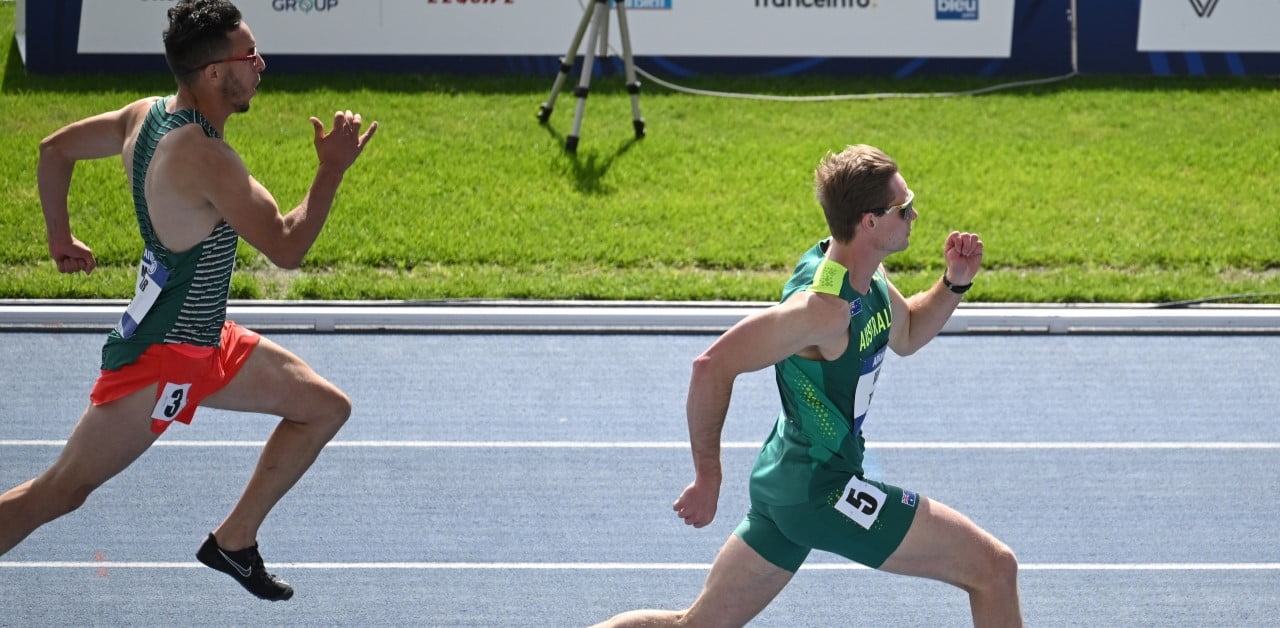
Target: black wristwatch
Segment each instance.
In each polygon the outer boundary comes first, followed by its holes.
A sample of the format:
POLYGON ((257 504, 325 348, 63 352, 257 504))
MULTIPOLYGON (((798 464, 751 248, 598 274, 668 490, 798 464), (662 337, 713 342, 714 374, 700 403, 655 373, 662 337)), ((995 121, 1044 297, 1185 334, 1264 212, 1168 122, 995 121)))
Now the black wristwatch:
POLYGON ((942 280, 945 286, 952 292, 958 294, 963 294, 969 290, 972 286, 972 282, 962 285, 953 284, 944 273, 942 280))

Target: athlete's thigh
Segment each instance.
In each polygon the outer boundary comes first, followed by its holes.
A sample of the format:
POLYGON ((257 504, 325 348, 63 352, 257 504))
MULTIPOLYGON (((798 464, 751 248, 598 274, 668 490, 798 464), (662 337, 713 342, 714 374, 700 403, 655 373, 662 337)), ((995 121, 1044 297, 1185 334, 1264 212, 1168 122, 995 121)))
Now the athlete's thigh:
POLYGON ((200 406, 237 411, 269 414, 297 420, 311 415, 316 407, 343 396, 338 389, 318 374, 301 358, 265 337, 261 337, 242 367, 226 386, 202 400, 200 406))
POLYGON ((795 544, 833 553, 873 568, 879 568, 899 547, 910 529, 917 514, 920 499, 918 494, 884 482, 851 476, 845 485, 814 501, 795 505, 772 507, 771 513, 781 532, 795 544))
POLYGON ((906 536, 898 548, 881 566, 882 570, 894 573, 930 578, 958 585, 972 581, 984 564, 990 564, 989 557, 1000 552, 1003 545, 995 537, 978 526, 963 514, 939 502, 922 497, 920 508, 906 536))
POLYGON ((127 467, 151 446, 158 437, 150 429, 152 411, 156 403, 156 385, 152 384, 113 402, 98 406, 90 405, 78 421, 58 459, 42 477, 47 480, 53 480, 72 489, 78 489, 87 486, 91 489, 103 483, 127 467))
POLYGON ((709 573, 703 590, 688 612, 686 618, 687 625, 695 627, 743 626, 767 606, 792 578, 793 573, 771 563, 750 547, 735 534, 730 536, 720 551, 709 573))

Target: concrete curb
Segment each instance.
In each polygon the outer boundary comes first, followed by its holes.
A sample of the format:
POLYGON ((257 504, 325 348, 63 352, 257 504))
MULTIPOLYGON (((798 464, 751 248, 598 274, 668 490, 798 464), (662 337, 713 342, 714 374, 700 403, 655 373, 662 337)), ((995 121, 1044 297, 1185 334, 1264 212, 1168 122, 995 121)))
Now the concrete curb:
MULTIPOLYGON (((232 301, 228 308, 228 317, 252 329, 321 332, 511 333, 720 333, 744 317, 771 304, 755 302, 632 302, 448 300, 423 302, 330 302, 232 301)), ((1108 305, 962 304, 943 329, 944 334, 1016 333, 1033 334, 1104 333, 1127 334, 1280 334, 1280 306, 1206 306, 1167 308, 1146 304, 1114 304, 1108 305)), ((126 305, 126 301, 92 301, 0 300, 0 331, 106 331, 115 326, 126 305)))

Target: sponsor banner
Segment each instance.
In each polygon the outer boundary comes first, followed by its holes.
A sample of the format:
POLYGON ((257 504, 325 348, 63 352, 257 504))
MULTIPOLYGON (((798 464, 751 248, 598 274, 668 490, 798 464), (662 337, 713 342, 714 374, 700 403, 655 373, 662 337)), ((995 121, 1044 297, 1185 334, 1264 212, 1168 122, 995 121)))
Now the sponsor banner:
MULTIPOLYGON (((634 54, 655 56, 946 57, 1008 58, 1011 54, 1014 0, 624 0, 634 54)), ((589 0, 241 0, 237 3, 265 54, 341 55, 346 54, 412 55, 563 55, 569 48, 589 0)), ((82 3, 78 52, 84 54, 163 53, 161 35, 167 23, 166 12, 176 0, 86 0, 82 3)), ((608 27, 610 43, 620 50, 616 11, 610 11, 608 27)), ((586 49, 585 35, 578 53, 586 49)))
POLYGON ((1280 0, 1143 0, 1140 10, 1137 49, 1143 52, 1280 52, 1280 37, 1276 34, 1280 23, 1280 0))

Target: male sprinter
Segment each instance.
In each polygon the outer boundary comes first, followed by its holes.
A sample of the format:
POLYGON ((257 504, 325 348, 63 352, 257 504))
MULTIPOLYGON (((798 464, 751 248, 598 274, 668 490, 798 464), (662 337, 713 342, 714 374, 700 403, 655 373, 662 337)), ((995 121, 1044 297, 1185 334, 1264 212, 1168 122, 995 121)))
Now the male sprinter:
MULTIPOLYGON (((889 280, 881 262, 889 255, 907 248, 912 223, 920 214, 913 209, 913 196, 892 158, 865 144, 826 157, 815 172, 816 193, 832 234, 804 254, 784 289, 781 302, 734 325, 695 360, 686 408, 696 477, 674 503, 674 510, 689 526, 702 527, 714 520, 721 482, 720 437, 736 375, 774 365, 783 408, 776 425, 760 451, 750 481, 751 509, 715 559, 702 592, 690 608, 682 611, 635 611, 616 616, 602 626, 742 626, 759 613, 785 586, 813 548, 836 553, 875 569, 945 581, 968 591, 975 626, 1021 626, 1015 556, 1009 548, 955 510, 916 493, 863 476, 864 440, 861 431, 886 346, 903 357, 917 351, 940 331, 979 271, 984 245, 976 234, 953 232, 944 240, 945 275, 929 290, 906 300, 889 280)), ((835 593, 842 600, 854 592, 835 593)))
POLYGON ((221 138, 229 115, 248 110, 266 64, 238 9, 226 0, 184 0, 168 10, 169 25, 164 34, 166 59, 179 85, 175 96, 147 98, 65 126, 41 142, 38 181, 51 255, 62 273, 92 272, 97 263, 90 249, 71 234, 67 198, 75 161, 120 155, 132 188, 135 212, 144 245, 135 295, 102 349, 102 372, 90 395, 90 402, 59 457, 47 471, 0 496, 0 556, 38 527, 79 507, 92 491, 136 460, 174 420, 189 424, 197 405, 281 416, 238 503, 198 550, 198 560, 228 574, 253 594, 268 600, 289 600, 293 588, 266 571, 257 549, 257 532, 268 512, 302 475, 350 415, 350 399, 291 352, 226 319, 226 305, 239 236, 281 267, 296 268, 321 231, 342 179, 377 129, 376 121, 361 135, 361 117, 347 110, 335 113, 333 130, 326 135, 321 120, 311 118, 319 164, 309 192, 298 207, 282 217, 272 195, 248 173, 239 156, 221 138))

